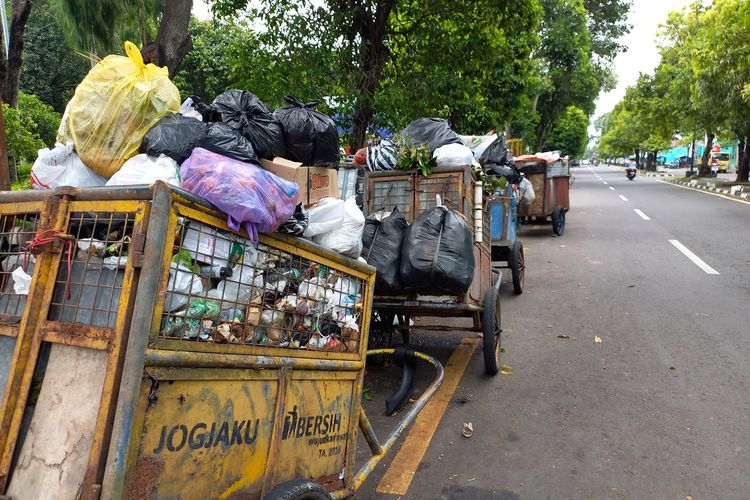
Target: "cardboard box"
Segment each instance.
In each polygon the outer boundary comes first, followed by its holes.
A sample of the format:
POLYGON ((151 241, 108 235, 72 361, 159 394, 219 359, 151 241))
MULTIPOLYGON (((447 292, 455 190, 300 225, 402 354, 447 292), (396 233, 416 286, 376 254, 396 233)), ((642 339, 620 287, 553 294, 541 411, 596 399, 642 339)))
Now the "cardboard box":
POLYGON ((297 183, 300 189, 299 201, 306 207, 314 204, 324 197, 340 198, 336 170, 331 168, 302 166, 301 163, 291 161, 277 156, 273 161, 260 159, 261 166, 268 171, 287 180, 297 183))

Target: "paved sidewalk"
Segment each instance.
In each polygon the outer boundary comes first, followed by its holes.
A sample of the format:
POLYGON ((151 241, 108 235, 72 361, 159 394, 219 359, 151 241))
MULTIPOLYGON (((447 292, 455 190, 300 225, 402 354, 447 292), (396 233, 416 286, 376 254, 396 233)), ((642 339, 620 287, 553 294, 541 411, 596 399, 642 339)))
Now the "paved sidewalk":
POLYGON ((668 182, 695 189, 712 192, 739 199, 750 200, 750 185, 736 185, 730 181, 701 178, 691 178, 691 179, 675 177, 671 175, 659 172, 645 172, 643 175, 650 177, 656 177, 668 182))

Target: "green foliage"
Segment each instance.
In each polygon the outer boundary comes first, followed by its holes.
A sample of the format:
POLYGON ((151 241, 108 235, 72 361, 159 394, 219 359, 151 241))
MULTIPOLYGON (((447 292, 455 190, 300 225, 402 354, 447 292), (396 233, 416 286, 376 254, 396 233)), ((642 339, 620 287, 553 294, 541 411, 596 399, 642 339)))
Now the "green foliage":
POLYGON ((37 155, 37 151, 45 147, 50 147, 54 145, 56 132, 60 123, 60 115, 49 106, 40 101, 35 96, 19 93, 19 99, 18 108, 11 108, 3 103, 3 108, 8 149, 8 155, 18 162, 33 162, 37 155))
POLYGON ((111 53, 121 53, 123 43, 127 40, 133 41, 141 46, 154 40, 156 36, 158 16, 163 7, 164 0, 138 0, 127 2, 107 0, 51 0, 52 7, 59 18, 72 45, 79 50, 100 55, 107 55, 111 53))
POLYGON ((36 1, 29 18, 24 35, 24 44, 23 63, 20 80, 20 90, 28 94, 34 94, 42 101, 50 105, 58 112, 62 112, 67 102, 72 96, 76 86, 85 76, 90 68, 90 62, 70 48, 54 11, 50 8, 49 1, 36 1))
POLYGON ((534 79, 531 53, 538 45, 537 31, 542 13, 537 0, 517 0, 505 2, 459 0, 430 2, 419 1, 403 2, 393 17, 392 55, 377 97, 378 120, 381 124, 399 129, 418 116, 435 116, 448 118, 455 129, 465 133, 483 133, 491 129, 503 128, 506 122, 521 113, 525 95, 534 79))
POLYGON ((424 176, 428 176, 436 166, 436 160, 432 155, 429 148, 426 144, 411 145, 402 138, 398 138, 395 142, 398 161, 396 165, 396 169, 403 170, 417 169, 418 172, 424 176))
POLYGON ((589 121, 588 117, 584 111, 574 106, 569 106, 564 113, 557 120, 548 137, 543 149, 548 151, 555 150, 559 150, 572 158, 580 158, 585 151, 588 140, 588 134, 587 130, 589 121))
MULTIPOLYGON (((241 71, 249 54, 257 53, 258 43, 254 34, 244 22, 232 22, 217 20, 200 21, 192 18, 189 28, 194 47, 183 59, 174 81, 181 92, 183 99, 190 95, 196 95, 209 102, 217 95, 231 87, 241 87, 258 94, 258 89, 266 86, 259 81, 254 81, 252 76, 248 81, 247 74, 241 71)), ((261 71, 259 67, 250 74, 259 79, 262 74, 268 80, 268 71, 261 71)))

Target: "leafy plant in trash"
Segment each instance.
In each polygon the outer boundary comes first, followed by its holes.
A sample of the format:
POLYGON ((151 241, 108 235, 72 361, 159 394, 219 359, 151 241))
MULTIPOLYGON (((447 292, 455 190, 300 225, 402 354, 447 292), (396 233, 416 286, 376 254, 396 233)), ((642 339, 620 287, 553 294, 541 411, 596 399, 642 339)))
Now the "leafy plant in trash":
POLYGON ((395 140, 397 159, 396 168, 400 170, 406 170, 415 169, 424 176, 428 176, 437 165, 436 160, 432 155, 426 144, 412 145, 408 144, 404 138, 400 137, 395 140))

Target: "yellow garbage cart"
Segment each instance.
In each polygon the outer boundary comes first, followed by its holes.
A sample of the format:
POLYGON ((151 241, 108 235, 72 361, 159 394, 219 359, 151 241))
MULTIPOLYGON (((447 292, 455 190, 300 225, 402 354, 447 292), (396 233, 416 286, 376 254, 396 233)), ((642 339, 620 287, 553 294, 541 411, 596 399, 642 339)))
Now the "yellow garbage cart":
POLYGON ((20 498, 258 498, 308 487, 335 498, 350 496, 357 489, 442 382, 442 366, 427 355, 408 353, 437 367, 437 377, 381 445, 362 409, 361 400, 375 269, 298 238, 272 234, 252 243, 246 234, 229 231, 225 215, 200 198, 160 182, 150 186, 0 193, 0 355, 10 359, 0 378, 0 494, 20 498), (360 428, 374 455, 357 471, 354 466, 356 442, 360 428))

